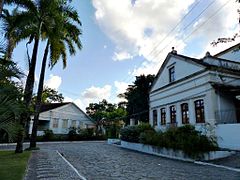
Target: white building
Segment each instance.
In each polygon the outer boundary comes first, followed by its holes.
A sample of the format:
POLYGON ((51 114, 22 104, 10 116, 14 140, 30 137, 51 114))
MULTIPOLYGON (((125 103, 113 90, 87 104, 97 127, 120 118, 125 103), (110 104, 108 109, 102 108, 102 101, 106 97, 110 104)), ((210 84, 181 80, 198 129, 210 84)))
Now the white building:
POLYGON ((166 58, 157 74, 156 78, 150 91, 149 99, 150 113, 150 124, 157 129, 165 130, 167 128, 173 126, 181 126, 187 124, 192 124, 199 130, 203 131, 211 129, 218 139, 218 142, 221 147, 236 149, 240 149, 240 120, 240 64, 239 55, 237 60, 234 61, 220 58, 233 50, 230 49, 226 52, 213 57, 207 52, 205 57, 201 59, 197 59, 177 54, 177 52, 173 50, 166 58))
MULTIPOLYGON (((95 126, 90 117, 88 116, 77 106, 73 103, 68 102, 64 103, 57 103, 43 104, 41 107, 39 118, 38 130, 37 134, 39 135, 43 135, 43 131, 47 129, 52 129, 54 134, 66 134, 69 132, 69 128, 71 127, 90 128, 94 128, 95 126)), ((29 130, 30 129, 29 133, 31 133, 32 125, 32 119, 31 121, 30 126, 29 130)), ((30 118, 33 119, 33 116, 30 118)))

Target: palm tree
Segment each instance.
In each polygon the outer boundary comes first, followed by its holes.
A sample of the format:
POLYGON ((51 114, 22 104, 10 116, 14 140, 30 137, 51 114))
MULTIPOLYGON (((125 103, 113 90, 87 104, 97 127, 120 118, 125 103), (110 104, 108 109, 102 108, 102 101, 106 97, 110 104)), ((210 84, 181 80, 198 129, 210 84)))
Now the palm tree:
POLYGON ((69 6, 65 5, 64 7, 62 3, 58 10, 58 16, 55 20, 57 21, 53 24, 56 25, 48 31, 46 35, 47 42, 42 62, 42 66, 40 76, 38 90, 36 103, 34 116, 33 127, 30 144, 30 148, 35 148, 36 146, 37 127, 39 116, 40 109, 42 101, 42 96, 44 83, 44 79, 47 59, 50 50, 50 63, 51 69, 57 63, 60 58, 62 59, 64 68, 66 67, 67 59, 67 54, 66 50, 67 50, 66 46, 68 46, 69 54, 74 55, 76 51, 74 44, 80 49, 82 48, 81 42, 79 38, 81 34, 81 30, 73 23, 75 23, 81 26, 81 23, 78 16, 78 13, 69 6))
MULTIPOLYGON (((11 0, 15 3, 21 7, 25 9, 19 13, 16 17, 14 21, 14 26, 10 27, 11 34, 13 34, 14 40, 15 43, 19 42, 24 39, 29 39, 27 45, 34 42, 32 56, 29 60, 29 70, 26 81, 24 92, 24 104, 26 109, 29 109, 32 97, 34 84, 34 80, 36 64, 37 60, 38 48, 41 38, 47 31, 47 29, 53 25, 53 20, 55 16, 55 11, 54 9, 61 0, 40 0, 36 1, 28 0, 11 0)), ((24 136, 19 133, 20 135, 18 138, 17 144, 15 152, 18 153, 23 151, 23 144, 24 136)), ((29 119, 29 113, 22 113, 20 124, 25 128, 27 123, 27 119, 29 119)), ((6 2, 10 2, 10 0, 6 0, 6 2)))
POLYGON ((5 0, 0 0, 0 15, 1 17, 3 7, 4 1, 5 0))
MULTIPOLYGON (((27 11, 23 11, 18 17, 15 21, 20 23, 16 23, 18 28, 16 32, 18 34, 19 34, 23 35, 19 37, 23 38, 28 37, 29 39, 28 44, 34 41, 34 43, 31 60, 29 60, 29 70, 26 81, 24 92, 24 104, 26 109, 29 109, 32 97, 34 84, 35 71, 37 59, 38 49, 39 43, 41 36, 41 35, 44 31, 44 28, 48 26, 49 21, 52 17, 51 11, 51 7, 49 1, 45 0, 42 0, 38 1, 27 1, 27 4, 28 3, 26 7, 27 11)), ((20 133, 19 134, 19 135, 15 152, 17 153, 21 153, 23 151, 23 147, 24 135, 20 133)), ((24 113, 21 115, 21 119, 20 123, 23 127, 25 130, 27 122, 27 119, 29 119, 29 115, 28 113, 24 113)), ((14 37, 18 37, 20 36, 16 36, 14 37)))

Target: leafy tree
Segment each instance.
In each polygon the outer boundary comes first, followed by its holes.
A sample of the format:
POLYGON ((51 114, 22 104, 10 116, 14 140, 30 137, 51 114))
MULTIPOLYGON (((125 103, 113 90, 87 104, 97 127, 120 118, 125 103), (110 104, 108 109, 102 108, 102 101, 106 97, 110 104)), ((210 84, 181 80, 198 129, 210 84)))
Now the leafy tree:
POLYGON ((148 122, 149 108, 149 91, 154 79, 154 75, 150 75, 144 76, 146 75, 139 75, 141 76, 137 76, 135 81, 133 85, 129 85, 125 93, 119 95, 119 97, 124 98, 127 100, 127 107, 126 109, 129 117, 131 117, 143 122, 148 122))
POLYGON ((126 109, 123 107, 115 105, 117 104, 108 103, 107 100, 103 99, 101 102, 97 103, 90 103, 88 107, 86 108, 86 112, 95 122, 98 130, 99 129, 103 126, 105 127, 117 122, 118 120, 122 120, 122 118, 125 118, 127 114, 126 109))
POLYGON ((4 136, 5 136, 11 141, 15 140, 17 136, 18 124, 20 114, 25 110, 23 106, 22 100, 22 90, 20 86, 12 79, 19 79, 22 75, 22 74, 17 67, 16 64, 8 60, 2 58, 1 56, 0 61, 0 134, 1 138, 0 139, 4 136))
POLYGON ((42 66, 39 83, 37 96, 34 116, 33 129, 31 137, 30 146, 32 148, 36 147, 37 126, 40 110, 42 99, 43 88, 45 72, 47 59, 49 51, 50 51, 50 66, 53 67, 58 61, 61 57, 63 64, 64 68, 66 67, 67 57, 66 46, 68 46, 69 54, 74 55, 76 51, 75 44, 80 50, 82 46, 79 37, 81 35, 81 31, 74 23, 81 25, 78 14, 73 8, 60 2, 58 2, 53 4, 51 11, 55 11, 54 15, 51 20, 53 25, 49 27, 51 28, 46 28, 46 32, 45 37, 47 40, 47 44, 45 49, 44 56, 42 62, 42 66))
MULTIPOLYGON (((3 2, 8 4, 12 3, 20 7, 17 16, 13 20, 13 22, 7 25, 11 25, 6 33, 6 37, 14 38, 12 42, 13 42, 12 47, 16 46, 18 42, 22 41, 24 39, 28 39, 27 47, 30 43, 34 42, 31 59, 28 55, 29 69, 24 90, 24 104, 26 109, 29 109, 32 98, 33 89, 36 64, 38 51, 38 47, 41 39, 45 40, 45 36, 50 28, 51 28, 53 24, 53 20, 56 16, 56 10, 55 5, 61 3, 66 3, 66 1, 58 0, 51 0, 53 1, 45 0, 40 0, 36 1, 30 0, 6 0, 3 2), (9 31, 12 35, 8 35, 9 31)), ((23 137, 18 137, 19 141, 18 140, 15 153, 22 152, 23 137)), ((26 121, 30 115, 25 113, 21 115, 21 124, 24 128, 26 125, 26 121)), ((74 14, 69 14, 67 15, 71 16, 74 14)), ((70 11, 72 9, 66 9, 70 11)))
MULTIPOLYGON (((60 93, 56 90, 45 86, 43 90, 42 97, 42 103, 48 103, 57 102, 62 103, 64 101, 64 97, 63 97, 62 93, 60 93)), ((34 95, 32 100, 33 106, 36 102, 36 99, 37 97, 38 96, 34 95)))

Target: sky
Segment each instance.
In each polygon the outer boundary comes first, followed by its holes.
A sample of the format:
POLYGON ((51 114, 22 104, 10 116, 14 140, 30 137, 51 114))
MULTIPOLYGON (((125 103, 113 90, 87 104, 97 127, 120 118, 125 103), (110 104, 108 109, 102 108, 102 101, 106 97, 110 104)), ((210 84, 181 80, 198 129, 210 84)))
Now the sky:
MULTIPOLYGON (((120 93, 124 93, 128 85, 133 83, 136 76, 143 74, 156 74, 167 55, 171 50, 173 46, 179 54, 197 58, 202 58, 208 50, 213 55, 239 42, 239 39, 232 43, 219 44, 217 47, 213 47, 210 43, 220 37, 230 37, 239 31, 238 16, 237 10, 240 6, 233 0, 186 0, 182 1, 176 0, 75 0, 70 4, 78 11, 82 24, 81 28, 83 33, 80 37, 83 46, 82 50, 77 52, 75 56, 68 56, 68 61, 67 66, 64 70, 61 61, 52 69, 46 69, 45 85, 55 89, 62 93, 66 102, 75 102, 83 111, 91 103, 96 103, 104 99, 112 103, 116 103, 122 100, 116 97, 120 93)), ((26 42, 24 41, 18 45, 14 51, 13 58, 24 72, 28 72, 26 57, 26 42)), ((37 88, 43 50, 47 42, 42 42, 40 46, 36 71, 36 79, 35 86, 37 88)), ((29 45, 29 49, 33 48, 29 45)))

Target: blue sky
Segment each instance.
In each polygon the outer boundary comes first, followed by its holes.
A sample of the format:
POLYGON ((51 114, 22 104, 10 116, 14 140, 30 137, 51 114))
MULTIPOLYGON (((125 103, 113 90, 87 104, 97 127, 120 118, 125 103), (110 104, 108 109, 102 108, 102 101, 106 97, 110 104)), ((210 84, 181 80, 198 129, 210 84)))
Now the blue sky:
MULTIPOLYGON (((81 19, 83 35, 80 37, 82 41, 83 49, 74 56, 68 58, 68 64, 66 69, 62 69, 62 64, 60 61, 52 70, 48 69, 46 73, 46 84, 51 87, 56 89, 64 95, 66 101, 73 101, 83 109, 91 102, 96 102, 100 101, 104 98, 114 103, 120 100, 115 96, 126 89, 127 85, 132 83, 136 75, 145 74, 156 74, 167 54, 173 45, 179 53, 194 57, 203 57, 207 50, 214 54, 230 46, 232 44, 225 44, 213 47, 209 44, 216 38, 230 35, 238 31, 237 21, 238 16, 237 12, 238 4, 231 0, 185 0, 184 2, 177 0, 134 0, 75 0, 72 4, 77 10, 81 19)), ((14 59, 25 72, 27 71, 25 42, 18 45, 14 52, 14 59)), ((36 85, 37 87, 41 59, 45 42, 43 42, 40 47, 36 77, 36 85)))

